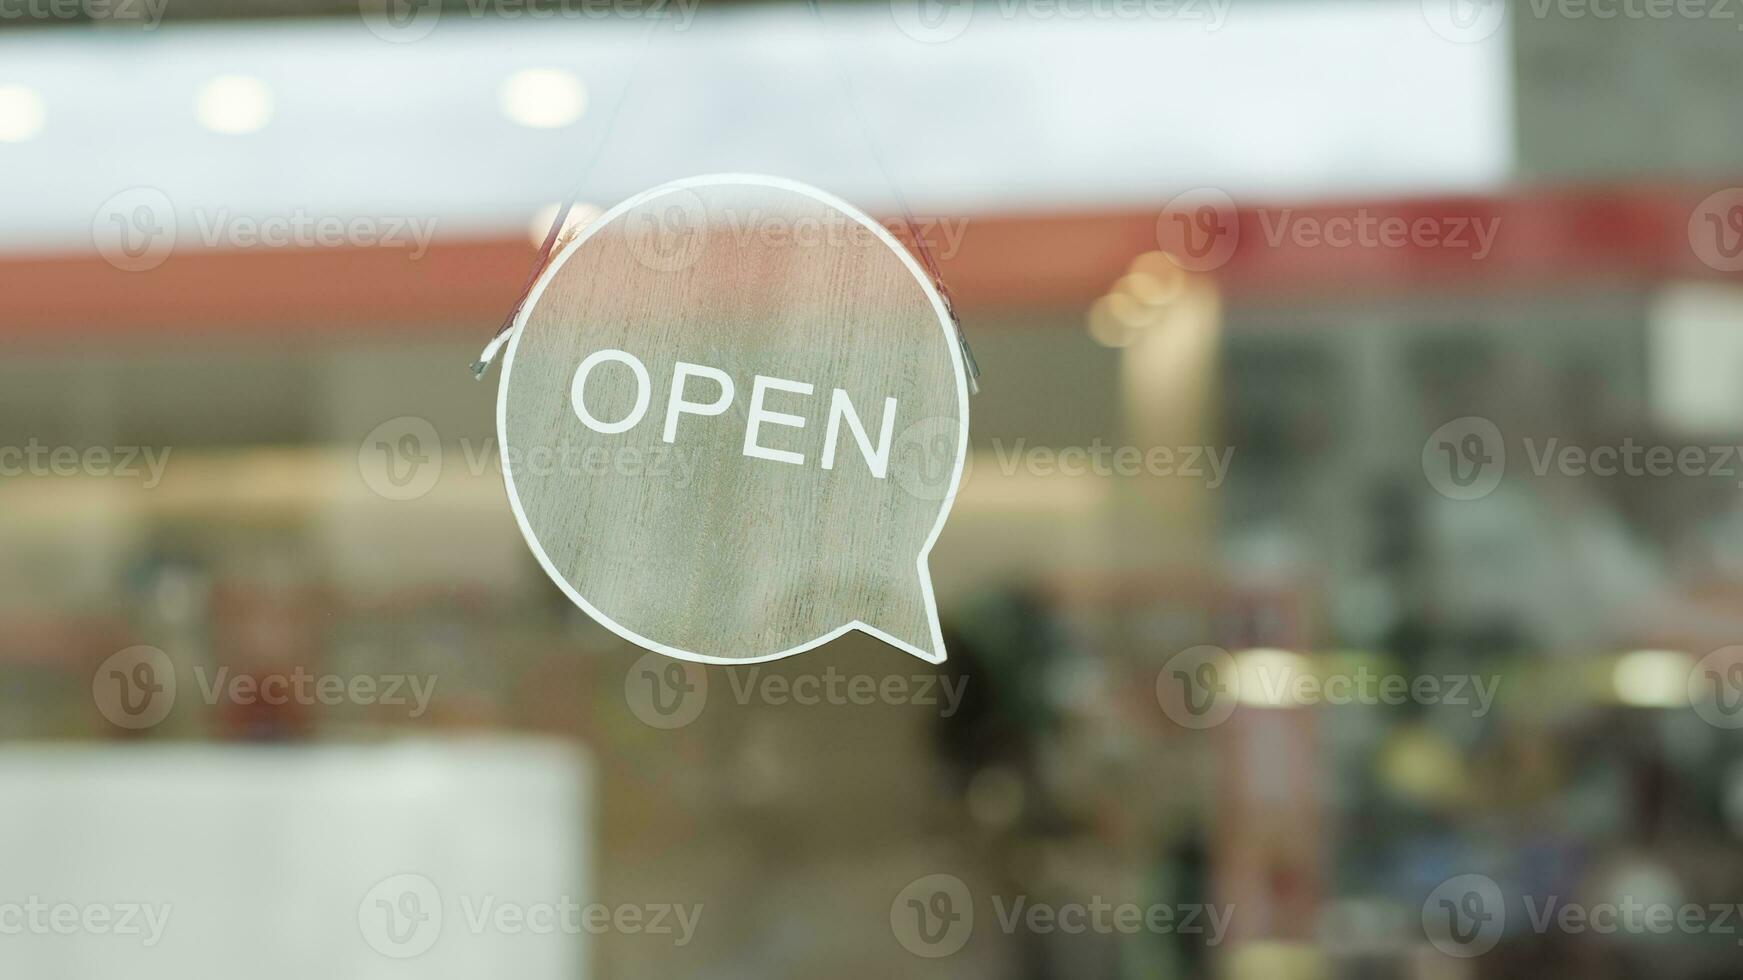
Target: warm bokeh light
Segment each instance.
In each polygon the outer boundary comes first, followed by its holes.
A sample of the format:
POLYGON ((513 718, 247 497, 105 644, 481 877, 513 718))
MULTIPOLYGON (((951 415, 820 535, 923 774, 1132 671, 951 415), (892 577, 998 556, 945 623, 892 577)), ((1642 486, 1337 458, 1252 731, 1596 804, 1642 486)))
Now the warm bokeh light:
POLYGON ((1092 305, 1086 316, 1086 328, 1092 338, 1104 346, 1118 348, 1130 346, 1143 331, 1160 327, 1169 316, 1169 308, 1183 293, 1187 285, 1187 274, 1160 252, 1148 252, 1134 259, 1127 274, 1116 281, 1110 291, 1092 305))
POLYGON ((539 68, 517 71, 503 81, 498 93, 500 110, 511 120, 526 127, 544 129, 565 127, 579 120, 585 111, 587 103, 586 87, 578 76, 564 69, 539 68))
POLYGON ((1696 661, 1686 653, 1662 650, 1641 650, 1625 654, 1616 663, 1611 677, 1615 694, 1622 703, 1633 707, 1672 708, 1688 705, 1688 679, 1696 661))
POLYGON ((1150 307, 1161 307, 1171 302, 1179 296, 1185 284, 1184 274, 1177 271, 1176 275, 1160 278, 1146 271, 1133 272, 1122 278, 1116 285, 1116 289, 1131 296, 1140 303, 1150 307))
POLYGON ((1312 672, 1312 663, 1307 657, 1291 651, 1273 648, 1256 648, 1234 654, 1238 680, 1237 693, 1240 703, 1255 707, 1287 707, 1296 704, 1297 679, 1312 672))
POLYGON ((243 75, 219 75, 205 82, 196 93, 196 118, 203 127, 214 132, 232 135, 242 135, 260 131, 272 120, 275 108, 271 89, 259 78, 243 75))
POLYGON ((9 84, 0 86, 0 143, 21 143, 35 138, 44 128, 47 112, 43 99, 35 89, 24 85, 9 84))
POLYGON ((1119 348, 1129 345, 1133 339, 1133 333, 1129 325, 1116 316, 1112 308, 1113 302, 1111 296, 1102 296, 1090 308, 1086 317, 1086 327, 1089 334, 1098 343, 1109 348, 1119 348))
MULTIPOLYGON (((542 246, 552 226, 563 208, 563 204, 553 203, 540 209, 529 222, 527 231, 530 241, 535 247, 542 246)), ((578 202, 570 209, 558 241, 569 237, 585 227, 602 214, 601 210, 594 205, 578 202)))

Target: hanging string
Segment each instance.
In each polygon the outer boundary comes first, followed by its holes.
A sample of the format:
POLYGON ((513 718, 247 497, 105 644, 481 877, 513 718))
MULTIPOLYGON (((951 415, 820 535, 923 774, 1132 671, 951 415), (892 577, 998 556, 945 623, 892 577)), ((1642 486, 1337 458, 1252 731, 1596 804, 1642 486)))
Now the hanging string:
MULTIPOLYGON (((583 192, 593 169, 609 142, 609 138, 650 45, 651 38, 662 17, 650 16, 641 36, 637 52, 624 82, 605 117, 605 122, 590 159, 582 169, 582 174, 559 209, 511 309, 476 361, 470 366, 476 380, 481 380, 507 340, 536 281, 548 262, 583 192)), ((656 14, 664 11, 666 0, 657 0, 656 14)))
MULTIPOLYGON (((846 100, 863 133, 870 156, 893 195, 914 248, 951 321, 964 364, 970 393, 979 394, 981 371, 971 349, 937 259, 920 230, 919 223, 881 151, 872 128, 862 110, 847 68, 839 67, 837 75, 846 100)), ((476 379, 481 379, 510 336, 528 296, 555 249, 570 216, 583 191, 592 167, 598 162, 648 48, 659 17, 650 17, 629 75, 610 110, 593 155, 576 186, 560 208, 511 310, 471 368, 476 379)), ((819 0, 805 0, 825 44, 829 39, 819 0)), ((657 0, 657 9, 663 10, 668 0, 657 0)))
MULTIPOLYGON (((862 109, 854 88, 851 76, 845 64, 838 63, 837 76, 849 108, 858 122, 866 143, 869 154, 895 199, 910 239, 950 318, 964 362, 970 393, 979 394, 981 373, 943 277, 940 265, 921 232, 916 217, 882 153, 874 131, 862 109)), ((805 0, 824 43, 829 44, 827 27, 819 0, 805 0)))

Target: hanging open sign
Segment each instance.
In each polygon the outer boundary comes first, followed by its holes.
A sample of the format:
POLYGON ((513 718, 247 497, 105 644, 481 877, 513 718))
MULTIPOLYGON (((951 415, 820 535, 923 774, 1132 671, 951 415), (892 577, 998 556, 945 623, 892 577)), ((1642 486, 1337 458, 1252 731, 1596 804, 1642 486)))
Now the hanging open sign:
POLYGON ((932 663, 946 659, 927 562, 958 488, 967 444, 967 383, 950 314, 932 282, 889 231, 848 204, 804 184, 758 175, 710 175, 663 184, 613 208, 551 258, 522 307, 503 364, 497 419, 508 497, 525 538, 546 572, 571 600, 611 630, 650 650, 712 664, 766 661, 802 652, 857 628, 932 663))

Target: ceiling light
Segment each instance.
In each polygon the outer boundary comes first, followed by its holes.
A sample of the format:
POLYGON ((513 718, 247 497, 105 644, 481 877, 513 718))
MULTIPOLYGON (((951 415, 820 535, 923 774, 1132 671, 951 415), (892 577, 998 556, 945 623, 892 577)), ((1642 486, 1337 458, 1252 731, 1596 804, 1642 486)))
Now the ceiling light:
POLYGON ((263 128, 273 117, 274 107, 271 91, 263 81, 255 77, 239 75, 218 75, 206 81, 196 93, 196 117, 201 125, 214 132, 237 135, 255 132, 263 128))
POLYGON ((36 90, 24 85, 9 84, 0 86, 0 142, 13 143, 25 142, 37 136, 44 127, 46 112, 44 102, 36 90))
POLYGON ((585 87, 580 78, 571 72, 560 69, 525 69, 514 73, 504 80, 499 90, 499 104, 503 113, 514 122, 533 128, 561 128, 576 122, 585 111, 587 99, 585 87))

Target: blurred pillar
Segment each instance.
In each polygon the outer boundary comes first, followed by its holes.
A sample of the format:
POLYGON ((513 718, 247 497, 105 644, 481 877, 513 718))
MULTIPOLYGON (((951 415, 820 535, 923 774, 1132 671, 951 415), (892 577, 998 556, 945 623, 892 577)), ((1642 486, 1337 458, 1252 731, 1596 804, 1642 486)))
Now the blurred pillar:
POLYGON ((1137 331, 1125 349, 1121 367, 1127 444, 1145 454, 1141 477, 1120 482, 1117 529, 1112 551, 1126 570, 1213 568, 1214 496, 1225 484, 1217 484, 1208 454, 1227 452, 1216 442, 1215 409, 1221 325, 1221 298, 1212 281, 1199 276, 1187 276, 1176 298, 1159 309, 1145 330, 1137 331))

